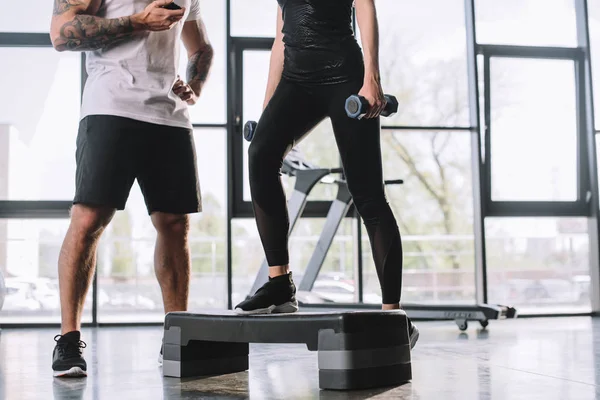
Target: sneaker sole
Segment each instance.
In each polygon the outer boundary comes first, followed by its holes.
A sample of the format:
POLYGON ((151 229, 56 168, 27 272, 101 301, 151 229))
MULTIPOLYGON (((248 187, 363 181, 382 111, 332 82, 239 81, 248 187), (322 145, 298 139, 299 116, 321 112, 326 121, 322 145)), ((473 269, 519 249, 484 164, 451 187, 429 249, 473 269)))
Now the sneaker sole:
POLYGON ((293 302, 288 302, 281 305, 277 306, 273 309, 272 313, 292 313, 297 312, 299 308, 297 303, 299 302, 295 301, 293 302))
POLYGON ((272 305, 266 308, 245 311, 240 308, 235 308, 234 312, 240 315, 255 315, 264 314, 287 313, 293 313, 299 310, 297 301, 289 302, 282 304, 278 306, 272 305))
POLYGON ((411 350, 414 348, 419 338, 419 331, 416 326, 413 326, 413 333, 410 335, 409 340, 411 348, 411 350))
POLYGON ((54 371, 53 376, 56 377, 86 377, 88 373, 79 367, 73 367, 68 370, 62 371, 54 371))

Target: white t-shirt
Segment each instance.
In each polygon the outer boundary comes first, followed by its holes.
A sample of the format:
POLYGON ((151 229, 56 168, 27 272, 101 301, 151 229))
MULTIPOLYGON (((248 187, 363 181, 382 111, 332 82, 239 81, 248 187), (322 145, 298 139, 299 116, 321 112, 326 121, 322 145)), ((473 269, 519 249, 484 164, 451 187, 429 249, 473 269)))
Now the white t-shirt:
MULTIPOLYGON (((175 0, 176 4, 186 9, 186 13, 176 26, 167 31, 155 32, 138 32, 132 37, 109 47, 95 51, 86 52, 86 67, 88 75, 84 90, 81 111, 81 119, 89 115, 114 115, 162 125, 191 128, 188 105, 171 90, 177 78, 180 52, 180 39, 184 21, 192 21, 200 18, 199 0, 175 0)), ((132 15, 142 11, 153 0, 105 0, 96 16, 104 18, 115 18, 132 15)))

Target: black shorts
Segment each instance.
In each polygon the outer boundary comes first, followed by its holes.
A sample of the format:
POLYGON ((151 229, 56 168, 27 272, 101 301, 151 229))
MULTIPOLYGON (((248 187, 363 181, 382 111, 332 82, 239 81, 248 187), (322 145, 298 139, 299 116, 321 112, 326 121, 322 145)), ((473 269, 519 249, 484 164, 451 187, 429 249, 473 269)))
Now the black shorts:
POLYGON ((76 192, 73 203, 124 209, 133 183, 136 178, 142 191, 149 214, 160 212, 176 214, 187 214, 201 211, 201 201, 193 133, 190 129, 154 124, 121 117, 105 115, 91 115, 81 120, 77 139, 76 162, 76 192))

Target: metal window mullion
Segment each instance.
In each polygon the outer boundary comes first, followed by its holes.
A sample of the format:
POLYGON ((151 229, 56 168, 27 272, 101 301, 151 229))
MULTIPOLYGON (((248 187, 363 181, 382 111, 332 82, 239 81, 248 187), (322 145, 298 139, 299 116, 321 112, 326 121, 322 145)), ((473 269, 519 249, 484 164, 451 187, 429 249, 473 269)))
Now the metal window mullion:
POLYGON ((227 123, 192 123, 192 127, 195 129, 226 129, 227 127, 227 123))
POLYGON ((0 47, 9 47, 24 48, 31 47, 52 48, 52 43, 48 33, 11 32, 0 32, 0 47))
POLYGON ((485 209, 490 209, 492 201, 492 166, 491 131, 491 62, 490 55, 484 55, 484 127, 483 125, 484 133, 484 144, 485 154, 483 163, 484 167, 484 194, 485 192, 484 202, 486 205, 485 209))
MULTIPOLYGON (((576 94, 576 111, 577 119, 576 123, 577 141, 576 157, 577 167, 577 185, 578 201, 587 209, 588 204, 587 199, 591 192, 591 174, 593 173, 590 169, 589 157, 586 151, 588 144, 588 138, 586 124, 587 115, 586 110, 586 90, 585 67, 585 57, 579 57, 574 63, 575 86, 576 94)), ((593 141, 589 144, 594 145, 593 141)))
POLYGON ((227 90, 226 110, 227 120, 226 158, 227 160, 226 170, 227 180, 227 202, 226 251, 226 264, 227 308, 232 309, 233 282, 232 271, 233 267, 232 262, 232 220, 234 216, 236 195, 236 164, 238 161, 235 156, 235 145, 234 141, 235 127, 234 123, 236 83, 234 80, 236 78, 235 69, 235 63, 236 59, 234 51, 233 41, 231 35, 231 0, 226 0, 226 53, 228 58, 227 67, 227 82, 226 86, 227 90))
POLYGON ((449 131, 466 132, 470 132, 476 128, 472 126, 425 126, 427 125, 419 126, 414 126, 392 125, 385 125, 381 126, 381 130, 409 131, 449 131))
POLYGON ((476 47, 477 54, 497 57, 518 58, 560 59, 571 60, 577 58, 582 52, 581 48, 577 47, 553 47, 531 46, 496 45, 479 44, 476 47))
POLYGON ((481 135, 478 74, 476 29, 474 0, 464 0, 466 29, 468 77, 469 103, 471 132, 471 150, 474 217, 475 257, 475 273, 476 303, 487 303, 487 276, 485 234, 485 215, 482 173, 481 135))
POLYGON ((590 191, 587 205, 589 209, 588 228, 590 272, 591 284, 590 295, 592 312, 600 314, 600 209, 597 154, 596 149, 596 136, 593 91, 593 84, 591 63, 588 6, 587 0, 575 0, 575 7, 577 24, 578 46, 583 52, 583 58, 581 68, 582 77, 581 77, 583 93, 582 122, 586 140, 585 145, 587 149, 587 165, 589 176, 590 191))

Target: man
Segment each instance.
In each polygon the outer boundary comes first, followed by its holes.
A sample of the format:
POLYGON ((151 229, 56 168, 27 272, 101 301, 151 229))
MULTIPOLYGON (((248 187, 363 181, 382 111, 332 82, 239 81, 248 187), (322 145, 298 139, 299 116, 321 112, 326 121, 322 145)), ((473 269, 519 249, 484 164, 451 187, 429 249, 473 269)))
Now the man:
POLYGON ((162 292, 165 312, 183 311, 187 308, 191 262, 187 237, 189 221, 188 214, 202 211, 192 130, 187 107, 197 101, 211 65, 213 52, 200 16, 199 0, 177 0, 177 6, 170 0, 145 1, 135 0, 55 0, 50 33, 53 45, 59 51, 86 51, 88 76, 83 97, 76 155, 76 191, 71 212, 71 222, 62 247, 59 259, 59 277, 62 323, 62 333, 55 338, 57 343, 53 353, 53 376, 87 376, 87 366, 83 356, 84 343, 80 339, 81 318, 84 302, 94 272, 97 246, 101 235, 117 210, 123 210, 134 180, 138 180, 157 235, 155 251, 155 270, 162 292), (179 57, 180 37, 188 53, 187 84, 176 75, 179 57))

